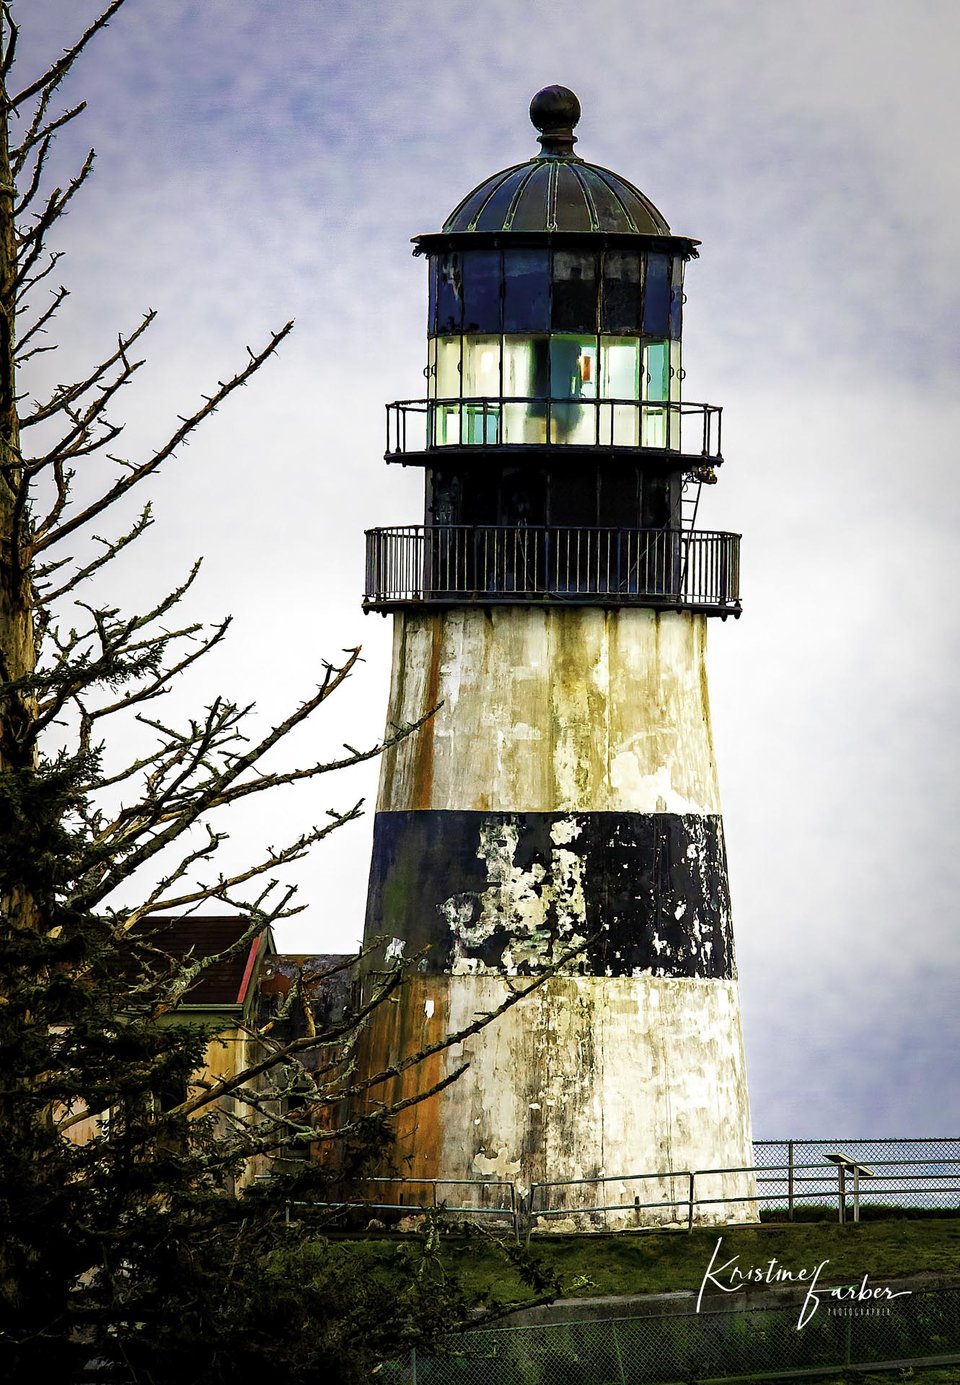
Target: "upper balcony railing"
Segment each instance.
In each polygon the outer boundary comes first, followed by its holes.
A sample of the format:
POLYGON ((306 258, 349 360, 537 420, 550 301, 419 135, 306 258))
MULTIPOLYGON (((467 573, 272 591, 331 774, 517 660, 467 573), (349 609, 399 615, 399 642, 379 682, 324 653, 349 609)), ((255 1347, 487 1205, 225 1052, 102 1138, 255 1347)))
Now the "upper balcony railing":
POLYGON ((691 610, 708 614, 739 616, 739 534, 706 531, 516 526, 409 526, 367 531, 365 608, 382 610, 401 605, 522 604, 632 605, 691 610))
POLYGON ((696 458, 711 465, 721 462, 721 406, 683 401, 643 401, 635 399, 611 399, 528 397, 476 397, 395 401, 387 405, 387 458, 454 448, 505 446, 564 446, 632 448, 696 458))

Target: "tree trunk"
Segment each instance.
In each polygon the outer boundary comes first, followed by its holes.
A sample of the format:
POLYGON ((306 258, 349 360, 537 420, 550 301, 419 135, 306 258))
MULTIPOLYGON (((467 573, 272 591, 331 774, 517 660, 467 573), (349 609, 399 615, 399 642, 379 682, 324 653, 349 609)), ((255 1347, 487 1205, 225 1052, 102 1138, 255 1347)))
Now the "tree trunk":
MULTIPOLYGON (((26 505, 17 403, 15 359, 18 249, 14 211, 16 196, 10 166, 8 97, 5 86, 0 79, 0 683, 7 685, 0 690, 0 773, 30 770, 36 765, 36 699, 26 688, 14 686, 34 673, 36 657, 33 597, 29 557, 29 513, 26 505)), ((0 906, 13 926, 32 926, 35 922, 35 906, 22 889, 14 887, 0 896, 0 906)), ((1 25, 0 40, 8 37, 1 25)))

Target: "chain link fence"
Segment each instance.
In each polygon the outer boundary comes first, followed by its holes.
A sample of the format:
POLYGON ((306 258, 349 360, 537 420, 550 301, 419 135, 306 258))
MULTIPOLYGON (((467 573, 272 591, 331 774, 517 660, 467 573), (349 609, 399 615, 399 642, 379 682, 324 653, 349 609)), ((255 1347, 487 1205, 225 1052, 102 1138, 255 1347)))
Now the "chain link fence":
POLYGON ((329 1200, 288 1206, 288 1216, 308 1216, 312 1210, 350 1218, 359 1225, 366 1216, 382 1220, 383 1227, 410 1230, 422 1214, 441 1208, 451 1215, 483 1220, 491 1227, 527 1240, 533 1231, 608 1231, 656 1226, 685 1230, 696 1224, 730 1224, 757 1220, 761 1212, 786 1215, 791 1220, 806 1208, 835 1210, 844 1221, 850 1202, 881 1207, 960 1211, 960 1138, 755 1141, 753 1166, 735 1169, 665 1170, 539 1183, 526 1191, 509 1180, 485 1178, 447 1180, 396 1176, 369 1177, 341 1191, 331 1187, 329 1200), (850 1168, 857 1168, 857 1183, 851 1184, 850 1168), (837 1155, 847 1162, 838 1169, 837 1155))
POLYGON ((739 1311, 684 1311, 654 1316, 621 1317, 469 1331, 451 1342, 448 1353, 428 1356, 413 1351, 407 1359, 386 1363, 377 1377, 391 1385, 646 1385, 673 1385, 690 1382, 713 1385, 745 1375, 823 1367, 960 1365, 960 1288, 915 1292, 895 1300, 867 1305, 831 1299, 823 1289, 815 1314, 798 1329, 802 1299, 739 1311))
POLYGON ((862 1202, 884 1206, 956 1210, 960 1205, 960 1138, 928 1138, 914 1139, 880 1139, 758 1141, 754 1143, 758 1204, 761 1210, 785 1210, 790 1217, 805 1205, 838 1205, 838 1174, 836 1166, 827 1160, 827 1154, 841 1153, 870 1171, 860 1182, 859 1192, 862 1202))

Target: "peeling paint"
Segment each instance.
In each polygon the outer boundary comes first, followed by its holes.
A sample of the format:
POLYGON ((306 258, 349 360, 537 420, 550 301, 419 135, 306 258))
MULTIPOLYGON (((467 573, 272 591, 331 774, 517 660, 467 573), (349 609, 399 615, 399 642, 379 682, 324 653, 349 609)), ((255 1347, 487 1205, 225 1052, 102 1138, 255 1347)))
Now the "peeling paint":
POLYGON ((477 1153, 473 1160, 473 1169, 475 1173, 488 1176, 495 1176, 501 1179, 510 1180, 520 1174, 522 1165, 520 1159, 510 1160, 506 1147, 501 1147, 494 1156, 487 1156, 482 1151, 477 1153))
MULTIPOLYGON (((573 944, 591 938, 583 955, 479 1033, 378 1088, 377 1101, 399 1100, 469 1064, 460 1080, 397 1117, 397 1154, 410 1177, 509 1178, 522 1190, 544 1180, 611 1177, 609 1185, 587 1184, 566 1194, 570 1229, 597 1224, 589 1208, 607 1199, 630 1202, 624 1225, 675 1222, 673 1170, 749 1166, 752 1155, 725 857, 705 676, 706 620, 689 612, 481 607, 401 612, 395 619, 394 670, 388 719, 394 723, 415 720, 443 701, 419 732, 383 754, 366 935, 394 935, 401 952, 425 954, 399 1005, 381 1008, 371 1023, 368 1062, 381 1072, 421 1046, 424 1017, 451 1033, 502 1002, 513 975, 537 973, 573 944), (644 1199, 663 1204, 641 1214, 631 1209, 636 1186, 616 1181, 642 1171, 661 1175, 644 1186, 644 1199)), ((750 1175, 724 1175, 706 1195, 747 1198, 756 1190, 750 1175)), ((754 1209, 745 1201, 732 1209, 733 1219, 752 1219, 754 1209)), ((705 1219, 731 1217, 726 1206, 705 1219)))
POLYGON ((368 907, 367 937, 393 930, 407 938, 410 951, 427 950, 425 964, 431 974, 496 972, 528 974, 553 963, 562 952, 593 938, 574 968, 585 973, 638 975, 649 969, 667 975, 730 977, 736 974, 721 820, 693 815, 586 813, 534 814, 413 812, 376 814, 368 907))
POLYGON ((606 612, 591 608, 557 611, 505 607, 433 613, 406 611, 395 616, 394 673, 388 716, 391 725, 416 720, 442 700, 442 706, 417 734, 383 754, 379 808, 481 809, 492 804, 506 811, 659 811, 713 813, 720 812, 704 671, 706 621, 688 612, 657 612, 634 608, 606 612))

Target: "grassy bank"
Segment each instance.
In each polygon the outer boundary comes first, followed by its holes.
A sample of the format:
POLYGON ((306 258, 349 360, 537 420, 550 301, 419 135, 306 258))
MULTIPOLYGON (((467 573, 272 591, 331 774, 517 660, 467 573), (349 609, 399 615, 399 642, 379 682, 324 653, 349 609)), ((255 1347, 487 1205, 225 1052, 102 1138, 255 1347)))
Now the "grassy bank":
MULTIPOLYGON (((717 1244, 722 1236, 718 1265, 736 1256, 742 1272, 754 1267, 766 1274, 773 1259, 771 1279, 779 1266, 795 1273, 827 1261, 819 1281, 823 1285, 859 1283, 866 1273, 874 1281, 915 1274, 943 1275, 960 1273, 960 1218, 907 1221, 874 1222, 843 1226, 830 1222, 768 1225, 677 1233, 537 1237, 530 1248, 546 1269, 559 1275, 566 1295, 581 1297, 698 1290, 717 1244)), ((502 1257, 480 1238, 447 1243, 442 1260, 470 1291, 478 1293, 494 1288, 501 1298, 518 1300, 528 1296, 517 1276, 505 1266, 502 1257)))

